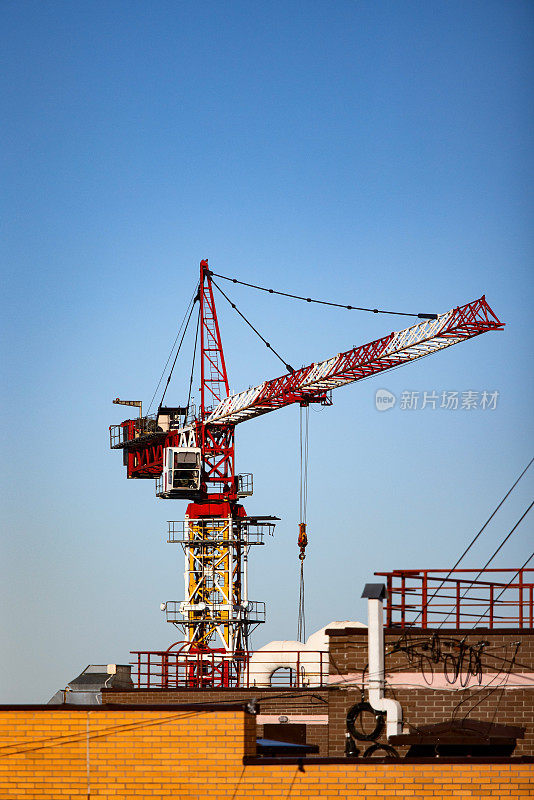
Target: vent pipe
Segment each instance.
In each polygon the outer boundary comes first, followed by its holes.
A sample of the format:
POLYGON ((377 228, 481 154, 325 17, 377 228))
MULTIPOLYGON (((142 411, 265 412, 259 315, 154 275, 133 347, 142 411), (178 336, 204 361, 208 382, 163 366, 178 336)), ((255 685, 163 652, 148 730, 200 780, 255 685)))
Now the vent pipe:
POLYGON ((385 697, 385 670, 384 647, 383 612, 383 601, 387 594, 385 584, 366 584, 362 594, 362 598, 367 598, 368 602, 368 699, 371 706, 374 710, 386 713, 386 726, 387 738, 402 733, 402 706, 396 701, 385 697))

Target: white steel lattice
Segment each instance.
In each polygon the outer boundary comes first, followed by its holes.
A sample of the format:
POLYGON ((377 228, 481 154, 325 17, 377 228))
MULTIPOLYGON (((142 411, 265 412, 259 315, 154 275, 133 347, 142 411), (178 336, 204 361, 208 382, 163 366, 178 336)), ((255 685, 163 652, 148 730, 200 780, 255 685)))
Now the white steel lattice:
POLYGON ((373 342, 336 355, 330 358, 223 399, 205 419, 208 424, 238 423, 295 402, 317 402, 327 391, 348 384, 428 355, 490 330, 499 330, 504 327, 495 316, 483 297, 462 307, 451 310, 432 320, 422 322, 373 342))

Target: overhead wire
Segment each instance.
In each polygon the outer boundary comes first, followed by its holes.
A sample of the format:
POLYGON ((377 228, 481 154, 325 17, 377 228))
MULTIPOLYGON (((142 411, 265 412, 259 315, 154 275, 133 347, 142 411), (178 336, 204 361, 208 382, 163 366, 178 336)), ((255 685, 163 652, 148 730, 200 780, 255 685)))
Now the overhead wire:
MULTIPOLYGON (((514 581, 520 573, 534 557, 534 551, 527 559, 524 563, 515 573, 510 581, 505 585, 501 591, 494 600, 494 604, 496 603, 508 588, 512 585, 514 581)), ((475 626, 481 621, 484 616, 484 612, 474 624, 475 626)), ((532 506, 531 504, 521 519, 526 515, 532 506)))
MULTIPOLYGON (((534 461, 532 458, 479 531, 432 595, 425 605, 425 609, 439 592, 449 577, 472 547, 522 478, 526 473, 534 461)), ((502 666, 491 681, 483 687, 478 688, 470 687, 477 693, 490 690, 467 712, 466 717, 482 702, 490 697, 495 690, 502 688, 502 692, 496 708, 495 713, 502 698, 505 687, 511 675, 517 658, 517 648, 512 659, 500 658, 503 664, 508 661, 509 665, 505 675, 504 684, 501 682, 491 689, 491 684, 505 671, 502 666)), ((501 543, 487 563, 485 569, 513 533, 532 507, 532 503, 526 510, 513 528, 501 543)), ((520 573, 534 557, 533 552, 501 591, 494 601, 496 603, 520 573)), ((484 611, 473 624, 475 628, 487 613, 484 611)), ((421 610, 412 623, 413 625, 421 615, 424 609, 421 610)), ((456 706, 454 711, 455 715, 463 701, 456 706)), ((440 624, 438 629, 442 627, 444 619, 440 624)), ((397 643, 402 640, 402 634, 397 643)), ((478 577, 482 572, 480 571, 478 577)))
POLYGON ((427 609, 432 601, 437 595, 451 575, 474 545, 509 496, 528 470, 534 461, 533 457, 496 507, 492 513, 450 570, 437 588, 411 623, 413 625, 427 609))
POLYGON ((415 317, 423 319, 437 319, 438 314, 422 313, 415 313, 385 310, 374 308, 362 307, 311 298, 260 286, 225 276, 210 270, 210 274, 233 283, 238 284, 273 294, 312 303, 351 310, 362 311, 377 314, 382 314, 406 316, 415 317))
MULTIPOLYGON (((476 703, 467 709, 465 716, 461 719, 465 719, 471 714, 474 709, 487 700, 497 690, 501 688, 503 692, 509 679, 520 644, 516 642, 514 655, 510 661, 510 665, 507 670, 501 669, 485 686, 477 688, 465 687, 470 689, 470 691, 475 693, 475 698, 478 698, 476 703), (504 674, 503 680, 493 686, 490 685, 504 674)), ((467 696, 459 701, 452 713, 452 719, 454 719, 456 714, 461 706, 473 699, 473 694, 467 694, 467 696)), ((493 722, 503 695, 502 694, 497 703, 492 721, 493 722)))
MULTIPOLYGON (((469 590, 487 568, 521 523, 530 511, 534 505, 534 501, 532 501, 520 518, 502 541, 483 567, 479 571, 475 577, 469 583, 460 599, 461 600, 465 598, 469 590)), ((438 629, 440 629, 453 612, 451 609, 439 624, 438 629)), ((511 584, 509 583, 498 597, 502 596, 503 592, 511 584)), ((478 621, 480 621, 484 616, 485 612, 484 611, 478 621)), ((492 602, 495 604, 497 598, 492 602)))

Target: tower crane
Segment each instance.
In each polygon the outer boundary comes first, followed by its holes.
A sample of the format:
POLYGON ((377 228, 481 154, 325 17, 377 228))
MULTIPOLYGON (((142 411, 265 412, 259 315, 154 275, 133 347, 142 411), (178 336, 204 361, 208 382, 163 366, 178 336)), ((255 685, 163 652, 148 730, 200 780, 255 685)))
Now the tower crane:
POLYGON ((169 522, 169 541, 182 544, 185 556, 185 601, 162 603, 168 621, 181 628, 185 637, 184 645, 189 651, 237 654, 247 651, 250 631, 265 619, 264 604, 249 599, 247 573, 248 554, 251 546, 263 543, 264 533, 272 532, 276 517, 248 516, 239 500, 252 494, 252 475, 237 474, 235 468, 235 428, 238 424, 289 405, 331 404, 332 390, 408 363, 489 331, 496 331, 504 328, 486 301, 485 296, 439 315, 418 315, 428 318, 412 326, 299 369, 288 368, 287 373, 236 394, 230 394, 227 372, 213 292, 213 273, 204 259, 200 263, 199 302, 200 362, 200 406, 194 414, 189 407, 160 406, 155 416, 140 416, 109 427, 111 449, 122 449, 128 479, 156 479, 156 494, 159 498, 189 500, 184 522, 169 522))

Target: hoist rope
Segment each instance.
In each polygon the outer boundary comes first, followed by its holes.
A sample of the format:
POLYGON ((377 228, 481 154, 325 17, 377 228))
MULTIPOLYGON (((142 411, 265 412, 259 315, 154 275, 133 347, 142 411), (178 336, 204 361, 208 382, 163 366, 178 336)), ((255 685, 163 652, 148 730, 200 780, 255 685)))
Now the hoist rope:
POLYGON ((308 450, 309 428, 309 406, 301 406, 300 409, 300 514, 301 522, 307 523, 307 490, 308 468, 308 450))
POLYGON ((310 298, 268 288, 256 285, 210 271, 210 275, 218 277, 225 280, 269 293, 303 301, 313 303, 350 310, 355 310, 379 314, 398 315, 415 317, 423 319, 437 319, 438 314, 402 312, 385 310, 374 308, 361 307, 310 298))
POLYGON ((308 466, 309 416, 309 406, 301 406, 299 412, 300 459, 300 518, 298 543, 300 550, 299 558, 300 564, 299 605, 298 611, 297 640, 304 642, 306 638, 305 599, 304 564, 307 541, 306 527, 307 523, 308 466))
POLYGON ((300 566, 299 603, 297 637, 297 641, 304 643, 306 638, 305 607, 305 594, 304 571, 304 561, 301 559, 300 566))
POLYGON ((168 365, 171 359, 177 342, 190 309, 193 305, 198 294, 198 287, 197 287, 187 307, 183 318, 173 343, 168 357, 154 392, 148 408, 147 414, 149 413, 153 403, 166 371, 168 365))
POLYGON ((294 372, 293 367, 286 362, 286 361, 272 346, 242 313, 219 286, 212 279, 212 283, 219 291, 232 307, 245 322, 256 334, 281 362, 290 373, 294 372))
POLYGON ((160 403, 160 407, 162 406, 164 398, 170 382, 174 368, 176 364, 178 356, 186 334, 188 327, 194 308, 196 296, 189 313, 177 351, 170 371, 160 403))

